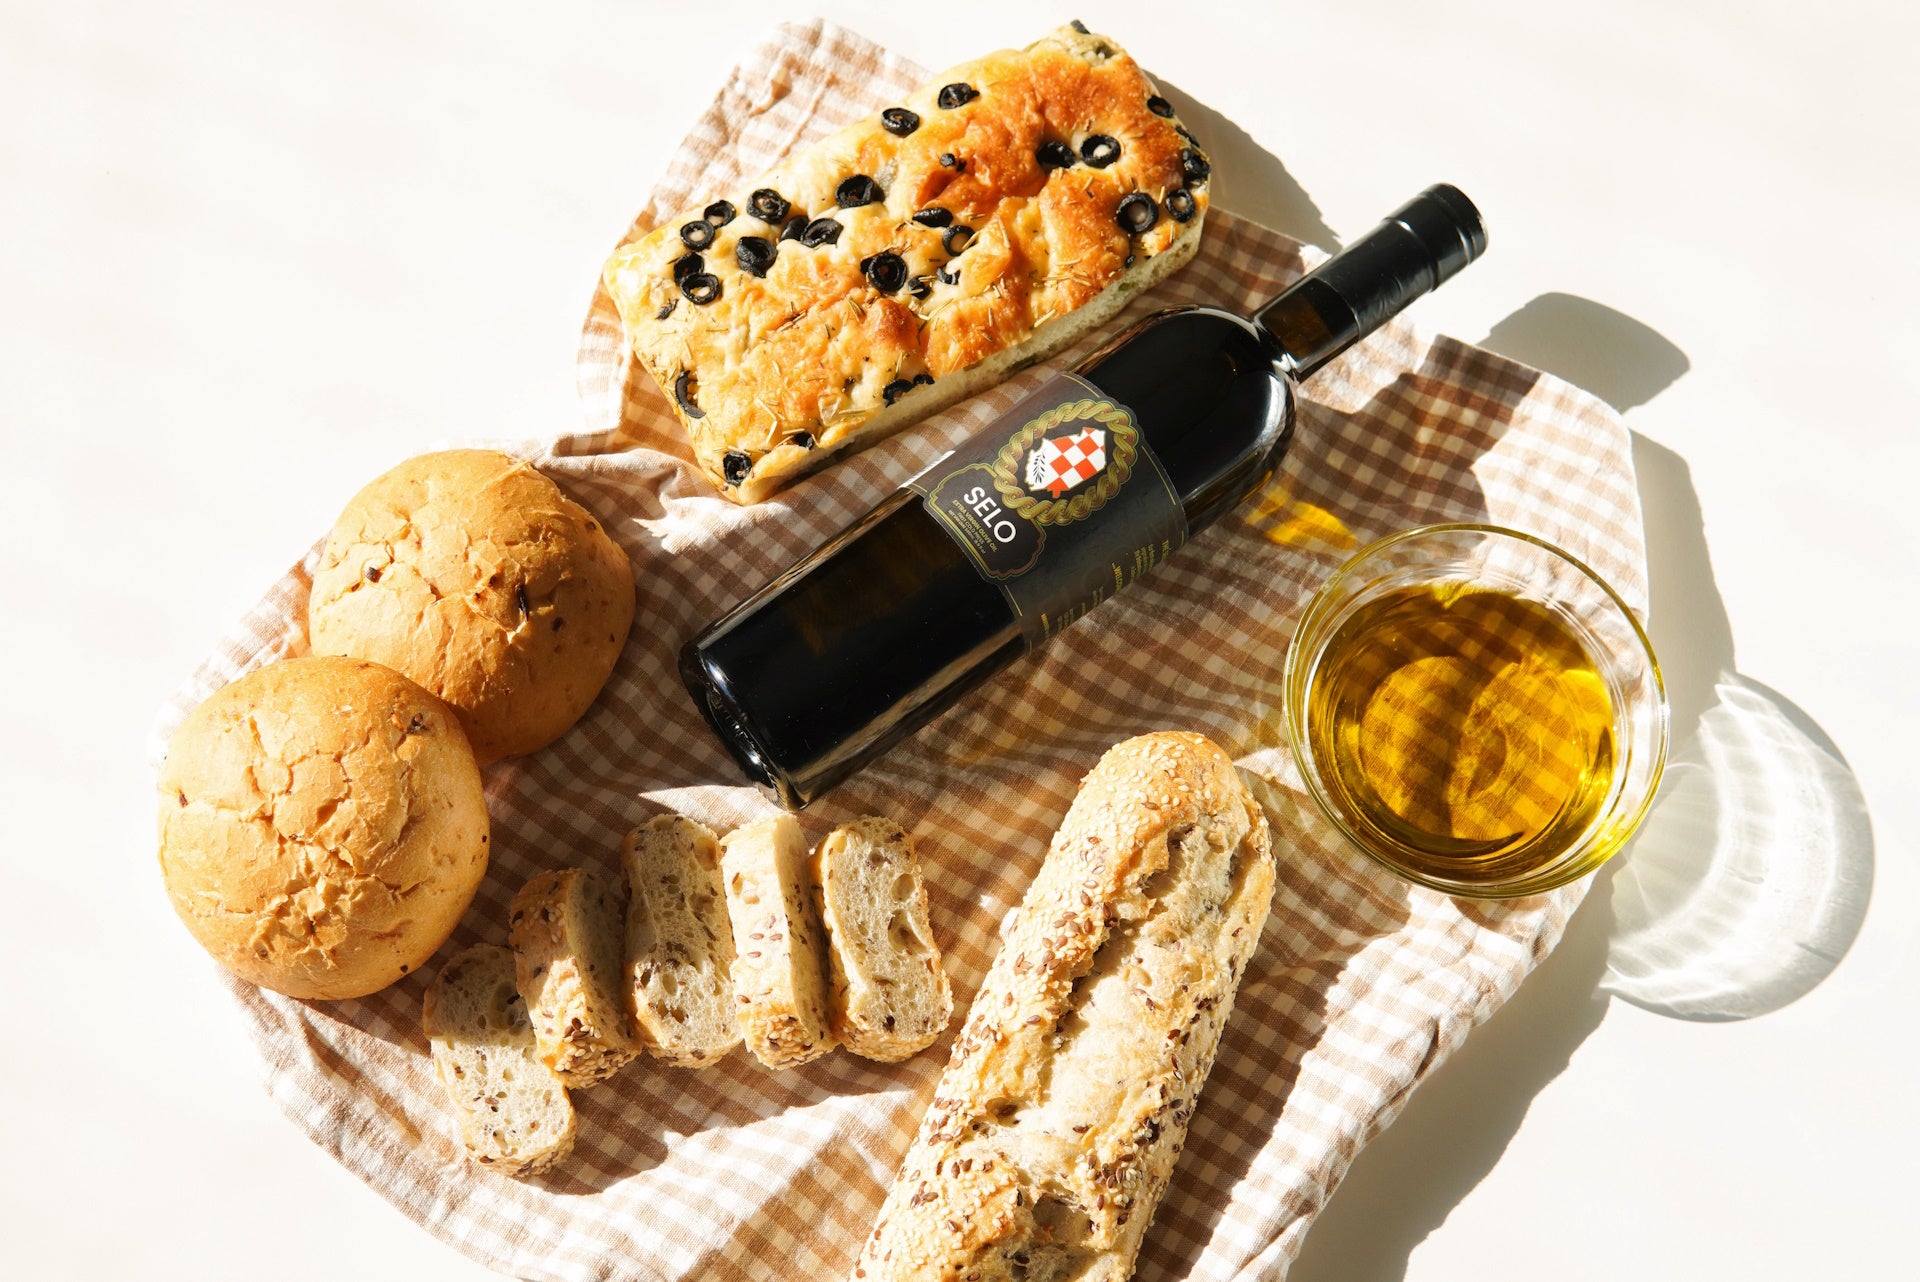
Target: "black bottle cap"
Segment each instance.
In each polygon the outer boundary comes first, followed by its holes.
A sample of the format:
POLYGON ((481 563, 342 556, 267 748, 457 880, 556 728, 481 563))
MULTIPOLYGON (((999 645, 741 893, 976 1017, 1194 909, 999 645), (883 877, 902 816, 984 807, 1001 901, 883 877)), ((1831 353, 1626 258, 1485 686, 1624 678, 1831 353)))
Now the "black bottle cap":
POLYGON ((1376 329, 1415 300, 1445 282, 1484 252, 1488 236, 1479 211, 1458 188, 1436 183, 1393 212, 1375 228, 1295 283, 1255 317, 1286 355, 1297 377, 1305 378, 1376 329))
POLYGON ((1435 286, 1446 281, 1484 253, 1488 235, 1480 212, 1463 192, 1451 184, 1440 183, 1431 186, 1390 215, 1385 221, 1400 224, 1416 235, 1429 248, 1436 271, 1435 286))

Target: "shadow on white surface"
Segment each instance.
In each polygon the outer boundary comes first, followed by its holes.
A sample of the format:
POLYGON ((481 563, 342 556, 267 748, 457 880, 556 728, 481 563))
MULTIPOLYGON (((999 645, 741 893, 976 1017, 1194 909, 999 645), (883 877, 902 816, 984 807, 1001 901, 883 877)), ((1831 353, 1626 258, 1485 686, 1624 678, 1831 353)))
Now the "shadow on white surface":
POLYGON ((1634 442, 1654 578, 1650 632, 1667 678, 1674 725, 1669 770, 1654 808, 1621 859, 1609 887, 1614 920, 1602 989, 1655 1013, 1695 1020, 1733 1020, 1775 1011, 1811 991, 1836 968, 1863 924, 1873 882, 1874 840, 1862 790, 1842 754, 1818 726, 1786 698, 1737 672, 1731 630, 1714 581, 1699 507, 1684 459, 1636 433, 1634 442))
MULTIPOLYGON (((1700 507, 1685 459, 1636 432, 1634 444, 1652 575, 1650 632, 1666 678, 1674 725, 1669 771, 1653 810, 1609 881, 1613 922, 1602 989, 1651 1011, 1690 1020, 1730 1020, 1771 1012, 1810 992, 1839 964, 1864 920, 1873 880, 1873 835, 1861 788, 1840 752, 1812 720, 1783 696, 1736 672, 1733 636, 1714 578, 1700 507)), ((1603 305, 1565 294, 1542 294, 1493 327, 1481 345, 1557 374, 1626 410, 1650 400, 1690 368, 1684 353, 1656 331, 1603 305)))
POLYGON ((1341 247, 1339 238, 1328 225, 1315 202, 1276 156, 1264 149, 1244 129, 1177 86, 1156 78, 1160 91, 1173 102, 1182 121, 1190 128, 1215 162, 1214 199, 1217 204, 1294 238, 1330 252, 1341 247))
POLYGON ((1581 297, 1558 293, 1541 294, 1495 325, 1477 345, 1553 374, 1601 398, 1621 413, 1647 402, 1686 373, 1691 365, 1683 351, 1655 330, 1611 308, 1581 297))
MULTIPOLYGON (((1400 1282, 1414 1250, 1493 1169, 1540 1091, 1564 1070, 1581 1043, 1600 1026, 1613 995, 1658 1013, 1696 1020, 1734 1020, 1778 1009, 1817 987, 1845 954, 1864 919, 1874 874, 1871 828, 1860 786, 1839 751, 1811 719, 1780 695, 1736 672, 1731 628, 1718 591, 1689 469, 1681 457, 1635 432, 1634 446, 1652 581, 1650 632, 1668 684, 1675 747, 1658 802, 1627 851, 1601 872, 1558 948, 1500 1013, 1424 1084, 1392 1128, 1371 1141, 1307 1236, 1291 1282, 1400 1282)), ((1544 294, 1495 325, 1479 345, 1563 377, 1625 410, 1645 403, 1689 370, 1686 354, 1654 330, 1601 304, 1563 294, 1544 294)))
POLYGON ((1864 921, 1873 877, 1873 841, 1863 793, 1836 747, 1797 709, 1774 691, 1732 672, 1716 686, 1718 699, 1674 754, 1658 801, 1610 886, 1613 927, 1602 988, 1653 1012, 1697 1020, 1739 1020, 1778 1009, 1811 991, 1838 965, 1864 921))

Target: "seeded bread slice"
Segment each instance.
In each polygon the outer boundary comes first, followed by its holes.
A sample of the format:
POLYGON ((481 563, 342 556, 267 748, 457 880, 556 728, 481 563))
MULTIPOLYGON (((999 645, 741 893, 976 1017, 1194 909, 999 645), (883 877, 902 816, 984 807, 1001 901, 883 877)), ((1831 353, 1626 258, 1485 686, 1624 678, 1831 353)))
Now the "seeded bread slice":
POLYGON ((621 898, 598 877, 584 869, 568 868, 541 873, 525 884, 511 903, 508 938, 515 956, 518 987, 525 1001, 542 1056, 570 1088, 589 1086, 607 1078, 637 1055, 628 1029, 627 1001, 622 988, 623 916, 621 898))
POLYGON ((818 846, 813 864, 826 932, 830 982, 828 998, 832 1033, 848 1050, 879 1062, 904 1060, 936 1041, 953 1013, 951 988, 930 928, 928 901, 911 838, 897 823, 871 815, 836 829, 818 846))
POLYGON ((630 893, 626 924, 626 964, 635 1036, 657 1059, 694 1068, 715 1062, 741 1041, 731 977, 734 949, 720 869, 720 848, 713 831, 692 820, 672 814, 659 816, 628 834, 622 846, 622 861, 630 893))
POLYGON ((767 1067, 798 1066, 828 1053, 834 1046, 826 1004, 821 929, 808 867, 808 853, 798 823, 788 814, 737 828, 721 841, 722 870, 735 953, 732 975, 738 1028, 750 1051, 767 1067))
POLYGON ((517 990, 513 956, 507 948, 476 944, 453 957, 427 990, 421 1015, 434 1063, 453 1110, 463 1144, 476 1162, 516 1178, 543 1174, 572 1149, 576 1118, 564 1084, 540 1057, 523 1000, 517 990))

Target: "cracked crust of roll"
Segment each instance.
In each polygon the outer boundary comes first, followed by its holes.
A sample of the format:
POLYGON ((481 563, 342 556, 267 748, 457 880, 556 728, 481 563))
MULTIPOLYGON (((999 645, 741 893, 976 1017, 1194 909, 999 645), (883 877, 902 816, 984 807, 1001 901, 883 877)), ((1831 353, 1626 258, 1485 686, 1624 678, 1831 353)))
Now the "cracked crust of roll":
POLYGON ((174 731, 158 780, 159 862, 172 905, 189 930, 216 960, 244 980, 301 999, 339 999, 368 995, 422 966, 451 934, 488 867, 489 826, 479 770, 453 710, 425 690, 386 667, 349 658, 305 657, 270 665, 234 681, 202 702, 174 731))
POLYGON ((545 1173, 572 1150, 577 1119, 565 1086, 539 1055, 523 999, 516 990, 514 961, 508 949, 483 944, 470 947, 451 958, 426 991, 421 1018, 435 1067, 455 1117, 463 1145, 476 1163, 518 1179, 545 1173))
POLYGON ((813 859, 814 879, 819 888, 830 973, 829 1002, 834 1037, 850 1051, 879 1062, 901 1062, 932 1044, 948 1026, 953 1006, 951 987, 930 925, 928 900, 911 836, 892 820, 869 815, 838 827, 819 844, 813 859))
POLYGON ((722 196, 738 210, 699 254, 721 295, 705 306, 692 302, 675 281, 674 264, 690 252, 680 228, 703 221, 701 209, 687 210, 613 253, 603 274, 633 352, 674 406, 701 467, 725 496, 743 504, 761 501, 801 476, 988 387, 1084 336, 1194 255, 1208 204, 1208 180, 1188 178, 1182 152, 1205 158, 1177 120, 1149 109, 1154 84, 1114 41, 1067 26, 1018 51, 1003 51, 949 69, 903 99, 921 124, 905 138, 888 133, 876 112, 722 196), (778 192, 795 216, 832 217, 844 228, 835 244, 809 249, 749 212, 754 190, 778 192), (888 250, 901 255, 926 292, 881 292, 863 273, 861 262, 888 250), (1135 191, 1154 198, 1157 222, 1132 235, 1115 222, 1119 201, 1135 191), (883 201, 848 210, 836 206, 838 185, 855 174, 874 177, 885 193, 883 201), (976 235, 949 254, 942 230, 915 223, 913 212, 944 209, 976 235), (760 237, 778 251, 763 277, 739 267, 737 248, 743 237, 760 237), (1119 159, 1096 169, 1079 152, 1092 134, 1118 141, 1119 159), (1044 142, 1061 142, 1075 152, 1072 166, 1050 170, 1035 155, 1044 142), (979 96, 951 110, 937 105, 943 85, 973 85, 979 96), (1192 216, 1183 224, 1168 213, 1168 193, 1184 189, 1192 196, 1192 216), (931 377, 887 402, 890 383, 931 377))
POLYGON ((307 613, 314 652, 353 655, 401 671, 455 707, 481 764, 533 751, 559 737, 585 713, 613 670, 633 620, 636 596, 630 561, 594 516, 531 465, 494 450, 452 450, 416 456, 381 475, 355 495, 335 523, 315 572, 307 613))
POLYGON ((622 862, 629 888, 625 959, 627 992, 630 999, 636 1039, 656 1058, 679 1066, 700 1067, 722 1059, 740 1040, 731 975, 734 949, 720 869, 720 849, 713 831, 682 815, 659 815, 629 833, 622 844, 622 862))
POLYGON ((804 838, 792 815, 781 815, 737 828, 721 840, 722 872, 735 952, 732 972, 738 1028, 749 1050, 764 1066, 775 1068, 802 1065, 834 1049, 826 1000, 822 935, 804 838))
POLYGON ((852 1276, 862 1282, 931 1282, 935 1280, 1125 1282, 1170 1176, 1246 965, 1268 913, 1275 873, 1267 821, 1223 751, 1201 735, 1167 732, 1131 739, 1110 750, 1087 777, 1015 915, 852 1276))
POLYGON ((617 894, 599 877, 584 869, 564 868, 536 875, 514 896, 509 913, 509 942, 515 957, 518 990, 524 998, 541 1055, 570 1089, 590 1086, 612 1075, 636 1056, 638 1050, 628 1030, 623 966, 624 906, 617 894))

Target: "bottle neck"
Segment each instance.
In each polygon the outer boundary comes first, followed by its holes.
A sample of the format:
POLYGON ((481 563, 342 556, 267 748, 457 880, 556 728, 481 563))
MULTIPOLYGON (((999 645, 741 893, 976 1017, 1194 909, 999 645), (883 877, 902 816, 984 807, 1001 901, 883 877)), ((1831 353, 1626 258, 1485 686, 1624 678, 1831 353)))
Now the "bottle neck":
POLYGON ((1330 286, 1309 274, 1255 313, 1253 318, 1265 341, 1276 350, 1276 363, 1295 381, 1304 380, 1364 337, 1355 310, 1330 286))
POLYGON ((1406 203, 1376 227, 1286 289, 1252 317, 1267 341, 1277 349, 1276 361, 1295 379, 1306 379, 1479 256, 1486 244, 1486 233, 1478 211, 1458 189, 1440 183, 1406 203))

